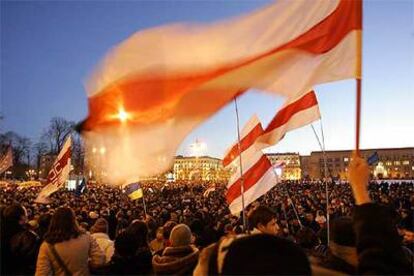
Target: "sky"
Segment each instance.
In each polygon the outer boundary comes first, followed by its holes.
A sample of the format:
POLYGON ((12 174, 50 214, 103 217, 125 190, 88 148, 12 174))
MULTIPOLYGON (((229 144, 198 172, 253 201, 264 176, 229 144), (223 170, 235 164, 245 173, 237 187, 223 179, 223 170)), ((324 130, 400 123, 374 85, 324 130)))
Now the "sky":
MULTIPOLYGON (((137 31, 147 28, 174 22, 211 22, 252 11, 270 2, 256 0, 252 1, 14 1, 1 1, 1 33, 0 112, 3 117, 0 127, 1 132, 12 130, 36 141, 52 117, 57 116, 76 121, 84 119, 87 114, 87 100, 84 84, 88 76, 108 50, 137 31)), ((361 148, 414 147, 414 1, 368 1, 364 1, 362 113, 361 128, 361 148)), ((331 150, 353 149, 355 145, 355 80, 346 80, 315 87, 320 105, 326 149, 331 150)), ((180 147, 177 154, 190 155, 189 145, 197 139, 207 144, 206 154, 221 158, 226 150, 238 138, 234 105, 229 105, 192 132, 180 147)), ((241 127, 256 112, 265 127, 283 102, 282 98, 255 91, 251 91, 238 99, 241 127)), ((298 152, 304 155, 320 149, 311 127, 307 126, 291 132, 278 144, 267 151, 274 152, 298 152)), ((313 124, 320 135, 321 128, 318 122, 313 124)))

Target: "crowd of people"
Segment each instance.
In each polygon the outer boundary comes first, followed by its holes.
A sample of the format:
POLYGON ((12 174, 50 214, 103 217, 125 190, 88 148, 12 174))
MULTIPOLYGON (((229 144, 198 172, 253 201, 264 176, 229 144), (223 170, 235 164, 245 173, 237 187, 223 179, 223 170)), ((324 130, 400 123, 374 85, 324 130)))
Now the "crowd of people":
POLYGON ((414 234, 413 230, 414 182, 392 184, 386 183, 368 183, 363 160, 355 157, 354 178, 350 178, 351 183, 328 183, 328 201, 325 183, 318 181, 283 181, 265 195, 246 208, 247 223, 243 224, 243 215, 235 216, 229 213, 225 197, 226 183, 184 181, 169 183, 155 181, 142 183, 144 199, 132 200, 118 187, 107 185, 91 185, 80 195, 62 189, 51 196, 51 204, 37 204, 33 202, 39 192, 39 187, 21 189, 15 184, 3 185, 0 197, 1 211, 1 274, 72 275, 102 274, 106 275, 157 274, 200 275, 215 274, 330 274, 335 273, 358 274, 370 273, 391 274, 412 274, 414 234))

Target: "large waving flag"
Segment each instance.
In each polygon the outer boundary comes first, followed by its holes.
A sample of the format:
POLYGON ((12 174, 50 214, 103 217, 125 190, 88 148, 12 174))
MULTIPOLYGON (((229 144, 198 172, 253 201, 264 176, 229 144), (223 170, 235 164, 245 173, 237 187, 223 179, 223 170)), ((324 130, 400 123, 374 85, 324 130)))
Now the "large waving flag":
POLYGON ((280 0, 250 14, 213 24, 203 25, 174 24, 141 31, 133 35, 112 50, 93 73, 87 84, 89 107, 89 116, 80 126, 91 143, 104 145, 107 150, 107 164, 112 176, 124 179, 160 173, 170 168, 176 149, 189 132, 241 93, 253 88, 285 96, 289 99, 296 99, 317 84, 350 78, 360 78, 361 53, 362 5, 361 0, 280 0))
POLYGON ((0 163, 0 174, 4 173, 6 170, 13 166, 13 155, 11 146, 9 146, 7 150, 5 155, 1 158, 0 163))
POLYGON ((61 188, 65 183, 69 176, 70 171, 71 167, 71 137, 69 136, 66 140, 61 150, 52 166, 51 170, 49 172, 47 179, 47 184, 40 192, 38 196, 35 200, 36 203, 43 203, 45 204, 50 202, 49 196, 61 188))
POLYGON ((263 133, 263 129, 257 117, 253 116, 248 122, 241 132, 241 139, 240 144, 241 154, 240 154, 238 142, 229 149, 223 160, 223 166, 231 171, 231 176, 228 184, 226 197, 230 210, 232 214, 236 214, 243 210, 242 201, 241 184, 244 188, 244 200, 245 206, 247 206, 266 193, 279 182, 278 181, 272 167, 271 163, 261 150, 256 148, 256 139, 263 133), (240 158, 243 173, 240 172, 240 158))

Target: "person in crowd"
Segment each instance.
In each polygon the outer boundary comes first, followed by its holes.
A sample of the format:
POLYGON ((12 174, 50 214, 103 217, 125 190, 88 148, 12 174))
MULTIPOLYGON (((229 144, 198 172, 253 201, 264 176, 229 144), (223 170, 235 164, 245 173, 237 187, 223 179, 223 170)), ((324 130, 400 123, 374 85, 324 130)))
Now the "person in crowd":
POLYGON ((357 254, 355 233, 353 227, 353 222, 351 217, 338 217, 331 221, 330 226, 330 241, 328 249, 325 256, 319 264, 324 267, 345 273, 351 275, 357 274, 358 258, 357 254))
POLYGON ((279 227, 276 221, 276 213, 274 212, 269 208, 261 205, 253 209, 249 215, 249 226, 253 229, 252 232, 253 234, 260 233, 266 234, 277 235, 279 230, 279 227))
POLYGON ((165 247, 164 237, 163 230, 164 232, 163 227, 159 227, 156 232, 156 237, 150 242, 150 246, 151 250, 154 254, 160 252, 161 252, 161 254, 165 247))
POLYGON ((1 275, 10 275, 33 274, 35 270, 37 256, 40 244, 40 240, 37 234, 26 228, 27 216, 26 209, 20 204, 14 204, 7 207, 2 210, 1 223, 1 275))
POLYGON ((190 228, 184 224, 177 224, 172 230, 170 234, 170 246, 165 248, 161 256, 157 254, 153 257, 152 263, 155 273, 159 275, 187 275, 192 273, 198 261, 199 250, 195 246, 191 245, 192 235, 190 228))
POLYGON ((296 243, 309 255, 313 255, 317 253, 315 251, 314 253, 315 246, 316 248, 319 244, 320 246, 320 241, 315 233, 311 228, 307 227, 303 227, 297 232, 296 237, 296 243))
POLYGON ((97 242, 100 248, 103 252, 105 255, 105 263, 109 263, 114 253, 114 242, 109 238, 108 233, 108 222, 103 218, 98 218, 93 226, 91 227, 90 232, 92 236, 97 242))
POLYGON ((147 238, 148 232, 146 224, 141 221, 133 221, 131 225, 127 227, 125 231, 121 232, 117 237, 115 241, 115 252, 108 267, 107 275, 129 275, 133 274, 138 275, 148 275, 152 273, 152 254, 148 245, 147 238))
POLYGON ((406 257, 396 228, 393 224, 391 214, 388 208, 372 202, 368 191, 369 169, 367 162, 356 154, 353 154, 353 158, 350 164, 349 173, 349 178, 356 205, 354 210, 353 221, 353 227, 355 232, 358 261, 357 274, 376 274, 413 275, 413 266, 406 257))
POLYGON ((94 238, 90 235, 82 231, 78 225, 73 210, 67 207, 61 207, 57 209, 52 218, 48 231, 45 236, 45 240, 42 244, 40 248, 37 260, 35 275, 89 275, 89 266, 93 268, 101 266, 105 263, 105 257, 94 238))
POLYGON ((37 233, 39 237, 43 242, 44 238, 44 237, 49 227, 52 216, 50 213, 46 213, 41 215, 40 214, 38 221, 39 226, 37 230, 37 233))

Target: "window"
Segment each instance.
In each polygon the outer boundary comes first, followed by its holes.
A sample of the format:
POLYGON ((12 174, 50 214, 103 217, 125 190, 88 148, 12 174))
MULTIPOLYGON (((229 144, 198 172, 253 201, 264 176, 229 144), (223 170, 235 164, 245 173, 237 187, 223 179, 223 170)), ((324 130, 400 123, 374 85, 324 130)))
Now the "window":
POLYGON ((387 166, 391 166, 392 164, 392 162, 388 161, 386 163, 387 166))
POLYGON ((394 161, 394 165, 400 165, 401 164, 400 161, 394 161))
POLYGON ((349 160, 349 158, 348 157, 344 157, 343 161, 344 159, 344 162, 348 162, 349 160))
POLYGON ((403 165, 409 165, 409 161, 408 160, 404 160, 406 161, 403 161, 403 165))

